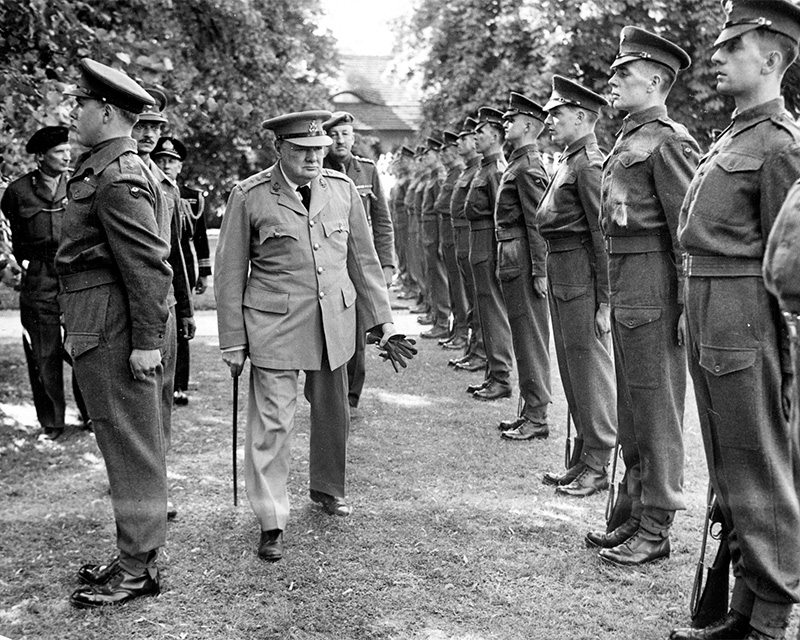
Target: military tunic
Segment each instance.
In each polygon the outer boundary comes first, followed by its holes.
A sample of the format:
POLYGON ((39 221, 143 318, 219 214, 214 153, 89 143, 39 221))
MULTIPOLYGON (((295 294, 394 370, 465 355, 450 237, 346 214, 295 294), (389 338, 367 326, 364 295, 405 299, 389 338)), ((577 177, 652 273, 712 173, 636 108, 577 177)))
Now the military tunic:
POLYGON ((464 289, 464 284, 459 270, 456 253, 454 229, 451 220, 451 202, 456 183, 461 173, 461 166, 456 164, 447 171, 434 207, 439 226, 440 250, 444 263, 449 292, 450 309, 453 316, 453 324, 452 335, 466 338, 468 333, 467 318, 467 301, 464 289))
POLYGON ((582 461, 595 470, 605 469, 616 438, 616 393, 610 335, 597 335, 595 320, 599 305, 609 303, 607 258, 599 222, 600 212, 600 187, 603 157, 597 144, 595 134, 591 133, 569 144, 559 160, 536 215, 537 226, 547 245, 547 277, 555 347, 562 382, 578 436, 583 442, 582 461))
POLYGON ((465 213, 470 225, 470 263, 474 278, 476 294, 476 304, 480 318, 488 364, 488 379, 507 385, 513 365, 512 338, 505 303, 496 273, 497 245, 494 228, 494 212, 499 183, 506 164, 501 154, 497 153, 483 158, 471 184, 465 205, 465 213))
POLYGON ((441 171, 438 167, 431 174, 423 191, 421 215, 421 236, 424 259, 424 271, 428 295, 428 301, 430 305, 435 327, 449 329, 450 306, 449 301, 449 292, 446 268, 441 251, 441 240, 439 230, 439 219, 436 208, 436 203, 441 192, 444 179, 441 171))
POLYGON ((533 276, 545 276, 545 244, 535 225, 535 213, 547 185, 547 176, 542 165, 537 145, 530 144, 514 149, 499 184, 494 215, 495 234, 497 241, 497 269, 511 333, 519 378, 520 395, 523 401, 521 416, 538 425, 547 424, 547 412, 551 398, 549 346, 550 331, 547 299, 537 295, 534 289, 533 276))
POLYGON ((397 258, 397 269, 400 276, 404 282, 408 280, 408 265, 407 258, 408 236, 408 213, 405 207, 405 197, 410 180, 410 176, 401 176, 397 181, 390 192, 389 206, 395 234, 395 254, 397 258))
POLYGON ((122 552, 132 555, 146 553, 164 545, 166 537, 167 487, 161 396, 164 370, 160 367, 143 381, 132 378, 129 360, 132 349, 165 350, 169 311, 166 302, 173 274, 167 260, 169 253, 169 221, 165 203, 157 181, 136 154, 137 143, 127 136, 102 142, 78 160, 76 171, 68 185, 68 201, 62 226, 62 239, 55 259, 66 328, 66 345, 86 401, 98 445, 106 463, 117 530, 117 544, 122 552))
POLYGON ((782 348, 782 323, 777 300, 765 290, 760 270, 767 238, 791 185, 800 177, 800 130, 779 99, 736 113, 730 125, 703 158, 685 200, 681 215, 679 239, 686 255, 686 313, 689 338, 689 366, 694 383, 710 476, 727 524, 732 528, 729 537, 736 582, 731 606, 744 614, 753 598, 751 619, 769 627, 779 627, 800 597, 800 507, 796 471, 800 462, 781 408, 781 385, 792 372, 787 350, 782 348))
POLYGON ((601 226, 605 235, 609 266, 609 285, 617 387, 617 405, 619 436, 627 471, 628 492, 632 498, 634 518, 641 512, 641 527, 655 534, 667 534, 676 510, 685 508, 683 493, 683 421, 686 381, 685 352, 677 341, 677 325, 683 308, 679 284, 680 250, 675 239, 681 204, 699 156, 699 147, 684 127, 669 119, 664 105, 627 115, 613 149, 603 165, 601 226))

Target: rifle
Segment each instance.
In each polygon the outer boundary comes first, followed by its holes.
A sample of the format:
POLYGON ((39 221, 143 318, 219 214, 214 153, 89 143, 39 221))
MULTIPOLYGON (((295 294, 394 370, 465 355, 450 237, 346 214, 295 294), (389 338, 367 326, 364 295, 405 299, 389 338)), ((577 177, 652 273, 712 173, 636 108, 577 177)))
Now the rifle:
POLYGON ((621 454, 619 438, 618 432, 614 450, 610 482, 605 514, 607 525, 606 531, 610 532, 619 527, 631 517, 632 501, 628 492, 627 484, 627 468, 618 486, 615 483, 618 460, 621 454))
POLYGON ((690 609, 693 628, 704 628, 724 617, 728 610, 729 578, 731 554, 728 542, 729 529, 724 520, 723 514, 711 485, 709 485, 707 506, 700 555, 697 565, 690 603, 690 609), (708 568, 705 563, 706 546, 709 535, 712 539, 719 540, 719 546, 712 565, 708 568))

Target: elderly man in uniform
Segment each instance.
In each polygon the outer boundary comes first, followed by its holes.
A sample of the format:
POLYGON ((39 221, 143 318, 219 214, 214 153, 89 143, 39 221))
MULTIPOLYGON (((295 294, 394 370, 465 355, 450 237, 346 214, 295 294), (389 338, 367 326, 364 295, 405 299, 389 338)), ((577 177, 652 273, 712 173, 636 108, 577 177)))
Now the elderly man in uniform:
MULTIPOLYGON (((500 180, 506 165, 502 152, 504 137, 502 113, 490 107, 480 107, 476 129, 476 147, 482 158, 479 168, 472 181, 465 205, 465 212, 470 225, 470 260, 476 289, 476 304, 480 318, 487 358, 487 369, 484 381, 477 385, 471 385, 467 389, 475 399, 489 401, 509 397, 511 393, 510 377, 513 366, 512 338, 505 304, 496 272, 497 242, 495 235, 494 212, 500 180)), ((463 364, 456 367, 465 368, 463 364)))
POLYGON ((165 544, 167 523, 167 485, 161 395, 163 384, 163 355, 172 321, 166 302, 173 274, 167 260, 169 252, 168 214, 158 183, 136 153, 136 142, 130 137, 137 115, 154 99, 124 73, 89 59, 81 60, 82 82, 71 94, 78 98, 71 122, 78 142, 91 150, 80 157, 67 189, 68 199, 62 227, 62 239, 55 259, 66 328, 66 345, 84 395, 98 444, 106 465, 116 526, 119 555, 107 565, 83 565, 77 575, 85 585, 72 594, 71 601, 77 608, 111 605, 160 592, 159 573, 156 564, 157 550, 165 544))
POLYGON ((607 259, 600 224, 600 188, 603 158, 594 133, 601 107, 607 104, 604 98, 568 78, 556 75, 552 80, 552 94, 544 108, 548 115, 546 122, 553 142, 563 149, 553 175, 536 214, 538 228, 547 245, 547 277, 556 355, 569 410, 575 422, 577 434, 574 464, 563 474, 545 473, 543 483, 555 485, 558 493, 573 496, 588 496, 608 487, 607 469, 616 435, 614 364, 611 354, 607 259))
POLYGON ((603 166, 601 223, 608 253, 610 298, 617 387, 618 430, 626 468, 627 489, 633 503, 629 519, 609 533, 594 530, 585 537, 588 545, 600 547, 601 560, 620 566, 640 565, 670 556, 669 534, 676 511, 685 508, 683 493, 683 420, 686 386, 686 362, 683 343, 681 256, 676 237, 681 204, 699 157, 699 146, 684 127, 668 117, 665 102, 678 72, 692 64, 687 52, 671 42, 641 29, 628 26, 621 30, 619 53, 612 64, 611 105, 628 112, 613 149, 603 166))
POLYGON ((323 148, 332 143, 321 127, 331 112, 311 111, 283 115, 264 121, 263 126, 275 133, 278 163, 238 184, 229 198, 216 255, 215 289, 222 356, 234 376, 239 376, 247 356, 251 361, 245 464, 245 474, 248 497, 262 529, 258 552, 263 560, 275 561, 283 557, 283 534, 290 514, 287 486, 299 371, 306 372, 305 394, 311 405, 310 498, 331 515, 348 516, 352 509, 345 499, 346 444, 350 423, 345 366, 356 346, 356 312, 361 316, 360 323, 386 345, 395 332, 385 283, 356 185, 342 173, 322 168, 323 148))
POLYGON ((548 182, 536 141, 544 127, 545 113, 539 105, 522 94, 511 92, 507 110, 503 115, 506 141, 513 149, 499 185, 494 215, 497 244, 497 269, 511 331, 522 402, 520 414, 515 420, 500 422, 501 437, 512 440, 529 440, 548 437, 549 432, 547 417, 550 400, 549 314, 546 296, 545 257, 546 253, 544 241, 535 226, 535 213, 548 182))
POLYGON ((762 277, 762 262, 768 235, 791 186, 800 178, 800 128, 785 108, 780 88, 785 71, 796 60, 800 30, 800 8, 786 0, 735 0, 727 5, 727 18, 710 59, 715 67, 717 92, 733 97, 736 108, 731 123, 704 157, 685 197, 678 235, 685 254, 685 307, 690 371, 694 385, 710 478, 727 529, 735 579, 728 616, 703 629, 677 629, 669 636, 674 640, 717 638, 782 639, 794 604, 800 601, 800 504, 798 497, 797 433, 790 428, 788 406, 793 380, 789 346, 777 299, 766 290, 762 277))
MULTIPOLYGON (((371 228, 373 243, 382 268, 385 282, 387 287, 391 284, 395 265, 394 248, 394 232, 387 202, 377 167, 373 161, 353 154, 352 149, 356 141, 353 127, 354 117, 348 112, 340 111, 333 114, 329 120, 324 123, 324 129, 333 141, 324 160, 324 167, 344 173, 355 183, 371 228)), ((363 391, 365 376, 365 327, 357 326, 356 352, 347 367, 349 386, 348 401, 351 408, 357 408, 363 391)))
MULTIPOLYGON (((35 132, 24 148, 36 158, 37 168, 9 185, 3 195, 0 206, 10 225, 13 256, 23 268, 20 292, 20 316, 24 331, 23 342, 37 416, 45 438, 55 440, 64 433, 66 405, 63 380, 63 353, 60 311, 57 299, 58 283, 54 260, 60 239, 71 153, 68 128, 63 126, 47 126, 35 132)), ((76 380, 73 374, 73 392, 84 422, 88 425, 88 417, 76 380)))

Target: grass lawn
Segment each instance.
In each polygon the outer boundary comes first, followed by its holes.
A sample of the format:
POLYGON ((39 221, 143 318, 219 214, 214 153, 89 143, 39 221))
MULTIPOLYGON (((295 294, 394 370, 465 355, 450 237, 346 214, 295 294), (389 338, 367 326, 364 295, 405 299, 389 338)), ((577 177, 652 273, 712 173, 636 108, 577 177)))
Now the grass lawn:
MULTIPOLYGON (((567 407, 556 372, 551 437, 545 441, 518 443, 500 441, 495 423, 516 414, 517 398, 484 404, 467 397, 463 389, 481 375, 452 371, 445 363, 452 354, 425 340, 410 368, 397 374, 369 350, 366 387, 359 418, 354 422, 350 440, 348 493, 355 510, 350 519, 328 517, 308 501, 308 403, 299 401, 290 487, 293 509, 285 540, 285 560, 268 565, 257 558, 258 526, 246 500, 242 475, 246 378, 240 386, 240 505, 233 508, 231 484, 231 383, 212 335, 194 340, 190 405, 174 409, 174 443, 168 458, 171 492, 180 512, 161 555, 162 591, 160 597, 143 599, 115 609, 80 611, 69 607, 68 596, 77 585, 75 571, 84 562, 108 560, 115 551, 115 534, 103 462, 91 435, 79 431, 57 443, 40 443, 23 409, 31 402, 23 354, 17 339, 0 343, 0 473, 3 519, 0 531, 0 634, 12 639, 319 639, 323 638, 461 640, 495 639, 640 640, 667 638, 670 628, 688 622, 688 602, 700 538, 707 479, 693 398, 686 403, 686 490, 689 509, 676 517, 671 560, 640 569, 625 570, 604 566, 582 542, 586 532, 603 524, 605 494, 582 500, 561 498, 540 482, 542 472, 562 468, 567 407)), ((403 312, 397 312, 402 327, 416 326, 403 312)))

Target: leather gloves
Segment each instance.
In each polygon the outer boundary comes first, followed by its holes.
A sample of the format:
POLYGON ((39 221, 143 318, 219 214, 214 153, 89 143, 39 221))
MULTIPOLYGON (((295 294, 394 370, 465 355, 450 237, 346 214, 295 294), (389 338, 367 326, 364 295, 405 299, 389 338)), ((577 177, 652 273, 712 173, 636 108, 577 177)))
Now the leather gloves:
MULTIPOLYGON (((404 334, 393 334, 384 346, 379 346, 380 353, 380 357, 392 364, 395 372, 399 372, 398 365, 403 368, 407 368, 407 361, 419 352, 413 345, 416 344, 415 340, 406 338, 404 334)), ((378 344, 383 336, 378 332, 370 331, 367 337, 367 344, 378 344)))

